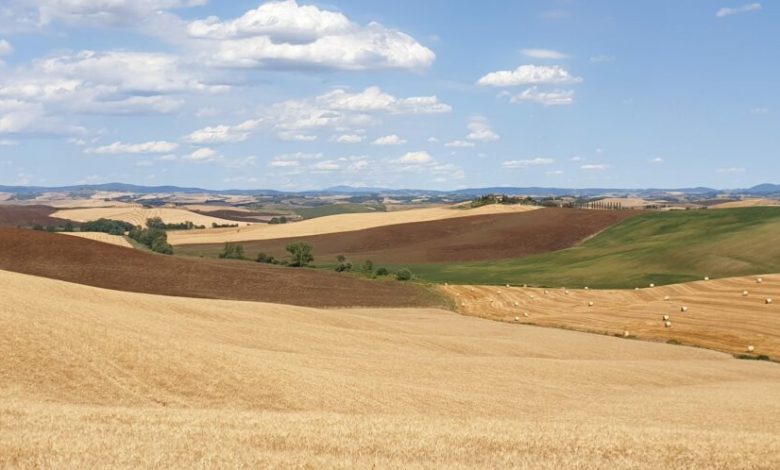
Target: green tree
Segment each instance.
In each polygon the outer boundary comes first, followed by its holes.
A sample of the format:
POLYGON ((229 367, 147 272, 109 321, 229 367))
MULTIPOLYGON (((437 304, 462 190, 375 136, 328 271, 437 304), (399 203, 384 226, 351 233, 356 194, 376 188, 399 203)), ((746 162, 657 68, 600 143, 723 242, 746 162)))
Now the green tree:
POLYGON ((408 281, 412 279, 413 279, 413 273, 407 268, 403 268, 398 270, 395 274, 397 280, 402 281, 408 281))
POLYGON ((304 267, 311 263, 314 259, 312 247, 304 242, 295 243, 287 245, 286 250, 290 254, 291 258, 289 265, 295 267, 304 267))
POLYGON ((225 243, 223 250, 223 252, 219 254, 219 258, 226 259, 245 259, 244 250, 243 245, 232 243, 225 243))
POLYGON ((378 276, 387 276, 390 274, 388 269, 384 267, 381 267, 377 269, 376 274, 378 276))

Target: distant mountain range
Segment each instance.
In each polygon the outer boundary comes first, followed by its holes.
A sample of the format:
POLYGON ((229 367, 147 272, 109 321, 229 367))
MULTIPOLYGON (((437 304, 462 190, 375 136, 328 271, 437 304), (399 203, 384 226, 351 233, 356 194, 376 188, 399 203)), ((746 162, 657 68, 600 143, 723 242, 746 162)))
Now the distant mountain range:
POLYGON ((447 191, 416 189, 397 189, 374 187, 335 186, 320 190, 298 191, 292 192, 262 189, 243 190, 239 189, 215 190, 201 188, 170 186, 144 186, 120 183, 79 185, 56 187, 22 186, 0 186, 0 192, 24 195, 47 192, 59 192, 82 193, 101 191, 110 192, 125 192, 137 194, 149 194, 162 193, 267 196, 289 195, 323 195, 344 194, 359 195, 378 194, 388 196, 414 196, 421 195, 444 196, 448 195, 465 197, 491 193, 500 193, 512 195, 528 195, 537 197, 564 196, 568 195, 582 197, 609 196, 635 196, 649 198, 680 194, 689 196, 704 197, 726 194, 737 196, 780 196, 780 184, 761 184, 747 189, 718 189, 703 187, 669 189, 655 188, 580 188, 532 187, 492 187, 470 188, 447 191))

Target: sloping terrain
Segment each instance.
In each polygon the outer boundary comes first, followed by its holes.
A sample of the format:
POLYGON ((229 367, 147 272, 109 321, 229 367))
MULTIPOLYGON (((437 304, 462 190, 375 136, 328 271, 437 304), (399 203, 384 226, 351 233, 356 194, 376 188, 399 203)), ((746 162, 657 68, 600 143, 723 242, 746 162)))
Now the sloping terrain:
POLYGON ((630 337, 655 341, 674 342, 718 350, 734 354, 763 355, 780 362, 780 275, 766 275, 759 277, 751 277, 704 281, 635 290, 613 290, 579 289, 546 289, 515 287, 461 286, 445 286, 441 288, 456 300, 458 312, 498 320, 557 327, 621 336, 627 331, 630 337), (664 315, 669 317, 670 325, 665 326, 664 315), (766 304, 766 299, 773 299, 771 304, 766 304))
POLYGON ((0 269, 111 289, 178 296, 276 302, 297 305, 330 307, 373 306, 400 307, 442 305, 442 300, 438 295, 415 285, 391 281, 370 281, 323 270, 278 267, 245 261, 187 259, 160 255, 111 245, 81 238, 28 230, 6 229, 0 231, 0 269))
POLYGON ((62 225, 65 221, 51 216, 57 209, 47 206, 29 206, 7 205, 0 205, 0 228, 32 227, 36 225, 47 226, 53 226, 62 225))
MULTIPOLYGON (((346 255, 353 263, 368 259, 378 263, 426 263, 487 260, 515 258, 567 248, 610 226, 637 214, 632 211, 597 211, 566 209, 546 209, 508 214, 496 214, 402 224, 341 233, 247 242, 243 244, 250 255, 261 252, 278 257, 284 256, 287 244, 303 241, 312 245, 318 263, 333 263, 337 255, 346 255)), ((186 245, 179 247, 178 253, 199 256, 215 256, 223 250, 223 244, 210 245, 186 245)))
POLYGON ((54 217, 82 222, 92 221, 102 218, 125 221, 137 225, 145 225, 147 218, 160 217, 165 223, 172 224, 191 222, 197 225, 203 225, 211 228, 212 223, 223 224, 234 224, 235 222, 182 209, 170 208, 145 208, 138 206, 134 207, 69 209, 60 210, 51 215, 54 217))
POLYGON ((133 248, 133 245, 123 236, 119 235, 115 235, 99 232, 60 232, 64 235, 74 236, 117 246, 128 248, 133 248))
POLYGON ((0 356, 0 467, 139 468, 247 467, 514 468, 777 468, 780 464, 780 370, 775 363, 737 360, 711 351, 489 321, 436 310, 319 310, 268 304, 165 297, 109 291, 0 271, 0 356))
POLYGON ((410 267, 419 277, 433 281, 466 284, 524 284, 553 287, 568 286, 586 286, 604 288, 628 288, 685 282, 701 279, 705 277, 721 278, 780 272, 780 244, 777 237, 780 232, 780 207, 756 207, 752 208, 712 210, 697 210, 645 213, 616 224, 590 239, 571 248, 517 259, 509 259, 486 262, 458 262, 442 264, 419 264, 410 267))
POLYGON ((209 244, 298 237, 347 232, 392 225, 492 214, 519 213, 539 209, 535 206, 513 205, 489 205, 473 209, 467 209, 457 206, 439 207, 387 212, 341 214, 326 216, 294 223, 274 225, 257 225, 248 227, 179 232, 170 233, 169 240, 173 245, 198 244, 209 244))
POLYGON ((757 198, 747 198, 739 200, 724 202, 720 204, 712 205, 711 208, 716 209, 742 208, 749 207, 774 206, 780 206, 780 200, 775 199, 757 198))

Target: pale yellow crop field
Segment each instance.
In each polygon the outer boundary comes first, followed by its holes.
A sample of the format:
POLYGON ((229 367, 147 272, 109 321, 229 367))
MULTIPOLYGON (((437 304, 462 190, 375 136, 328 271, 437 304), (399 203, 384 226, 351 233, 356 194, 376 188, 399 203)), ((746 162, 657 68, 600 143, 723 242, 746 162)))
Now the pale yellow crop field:
POLYGON ((322 310, 270 304, 178 298, 116 292, 0 271, 0 467, 91 468, 295 467, 300 468, 513 468, 778 468, 780 461, 780 370, 774 363, 741 360, 713 351, 492 321, 439 310, 322 310))
POLYGON ((739 208, 748 207, 773 206, 780 206, 780 200, 759 198, 747 198, 742 200, 725 202, 711 206, 710 208, 715 209, 739 208))
POLYGON ((137 225, 144 225, 149 218, 160 217, 165 223, 174 224, 190 221, 197 225, 204 225, 211 228, 212 223, 223 224, 236 224, 236 222, 201 214, 178 208, 144 208, 140 206, 113 208, 91 208, 59 210, 52 214, 52 217, 67 219, 79 222, 84 222, 96 220, 102 218, 125 221, 137 225))
POLYGON ((59 232, 64 235, 75 236, 105 243, 129 248, 133 248, 133 246, 125 237, 118 235, 111 235, 106 233, 96 232, 59 232))
POLYGON ((294 223, 275 225, 260 224, 247 227, 208 230, 195 232, 174 232, 169 234, 169 242, 175 245, 234 242, 306 236, 353 231, 391 225, 491 214, 512 213, 540 209, 536 206, 514 205, 489 205, 473 209, 465 209, 449 206, 386 212, 341 214, 317 218, 294 223))
POLYGON ((760 276, 703 281, 636 290, 585 290, 583 285, 578 289, 552 289, 488 286, 445 286, 441 288, 456 302, 458 312, 497 320, 566 328, 615 335, 627 333, 632 337, 656 341, 674 341, 736 354, 748 353, 748 347, 753 346, 752 354, 769 356, 780 361, 780 275, 760 276), (669 326, 665 324, 664 316, 668 316, 669 326))

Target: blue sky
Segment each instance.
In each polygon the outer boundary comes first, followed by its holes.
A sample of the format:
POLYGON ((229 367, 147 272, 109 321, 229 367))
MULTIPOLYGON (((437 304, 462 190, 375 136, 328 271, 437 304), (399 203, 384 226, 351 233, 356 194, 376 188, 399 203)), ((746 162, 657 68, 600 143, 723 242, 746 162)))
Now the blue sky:
POLYGON ((677 1, 538 0, 511 2, 394 1, 281 2, 177 0, 0 0, 0 184, 57 185, 119 181, 147 185, 169 184, 215 188, 314 189, 340 184, 441 189, 498 185, 580 187, 660 187, 709 186, 731 189, 780 180, 780 81, 780 14, 775 4, 703 0, 677 1))

